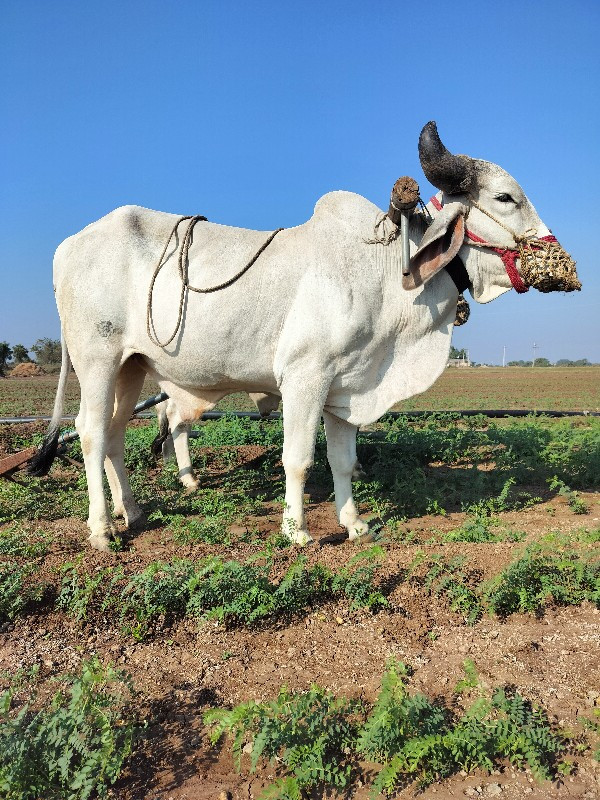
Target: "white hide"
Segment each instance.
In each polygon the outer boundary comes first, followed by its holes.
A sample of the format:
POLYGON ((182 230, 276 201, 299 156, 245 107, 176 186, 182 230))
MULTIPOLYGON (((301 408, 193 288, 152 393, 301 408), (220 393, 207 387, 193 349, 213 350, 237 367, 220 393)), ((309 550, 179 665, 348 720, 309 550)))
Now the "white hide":
MULTIPOLYGON (((91 545, 104 550, 113 531, 101 481, 105 467, 117 513, 130 525, 142 515, 130 490, 123 462, 124 429, 147 372, 172 399, 174 411, 171 428, 196 419, 228 393, 239 391, 280 395, 283 399, 286 493, 283 529, 298 543, 309 541, 303 507, 304 482, 312 460, 317 429, 324 415, 329 459, 334 479, 338 517, 353 539, 367 531, 352 500, 351 475, 356 461, 356 426, 372 423, 397 402, 428 389, 444 369, 448 355, 458 293, 454 283, 443 269, 414 291, 402 289, 400 239, 388 245, 367 244, 381 211, 368 200, 348 192, 333 192, 320 199, 309 222, 279 233, 249 271, 230 287, 211 294, 188 294, 181 330, 165 350, 151 343, 146 333, 146 302, 151 276, 177 216, 133 206, 119 208, 61 244, 54 260, 54 281, 64 340, 81 385, 82 403, 76 425, 80 432, 90 497, 89 524, 91 545)), ((225 281, 243 267, 265 241, 269 234, 200 221, 195 227, 189 255, 190 285, 205 287, 225 281)), ((169 249, 154 290, 154 317, 158 339, 167 340, 175 327, 180 289, 176 252, 186 225, 183 221, 169 249)), ((486 302, 511 288, 499 256, 473 247, 466 241, 459 251, 472 280, 475 299, 486 302)), ((493 205, 495 215, 504 212, 491 197, 498 190, 519 194, 520 205, 510 210, 511 225, 520 233, 533 224, 546 231, 515 181, 493 164, 482 175, 479 203, 493 205)), ((477 233, 497 242, 506 232, 472 208, 467 223, 477 233)), ((55 418, 62 400, 57 396, 55 418)), ((410 250, 416 252, 416 236, 410 250)))

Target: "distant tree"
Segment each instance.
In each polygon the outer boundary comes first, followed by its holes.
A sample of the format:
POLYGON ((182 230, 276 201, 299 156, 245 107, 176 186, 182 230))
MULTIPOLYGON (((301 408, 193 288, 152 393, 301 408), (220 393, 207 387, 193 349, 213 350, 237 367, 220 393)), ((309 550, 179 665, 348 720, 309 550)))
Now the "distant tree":
POLYGON ((509 361, 507 365, 507 366, 518 367, 522 367, 531 366, 531 362, 529 361, 518 360, 518 361, 514 360, 516 361, 509 361))
POLYGON ((32 359, 30 358, 28 350, 24 345, 20 344, 16 344, 12 349, 13 353, 12 357, 16 364, 22 363, 26 363, 31 362, 32 359))
POLYGON ((588 360, 587 358, 582 358, 584 359, 580 359, 573 362, 573 366, 593 366, 588 360))
POLYGON ((551 367, 552 363, 546 358, 542 357, 535 359, 535 366, 538 367, 551 367))
POLYGON ((8 342, 0 342, 0 377, 5 377, 5 371, 7 362, 11 360, 13 352, 11 347, 9 346, 8 342))
POLYGON ((467 353, 466 349, 458 349, 451 345, 450 349, 449 358, 452 359, 467 359, 467 353))
POLYGON ((36 343, 29 349, 35 354, 35 358, 38 364, 43 365, 57 364, 61 362, 61 345, 60 340, 48 338, 37 339, 36 343))

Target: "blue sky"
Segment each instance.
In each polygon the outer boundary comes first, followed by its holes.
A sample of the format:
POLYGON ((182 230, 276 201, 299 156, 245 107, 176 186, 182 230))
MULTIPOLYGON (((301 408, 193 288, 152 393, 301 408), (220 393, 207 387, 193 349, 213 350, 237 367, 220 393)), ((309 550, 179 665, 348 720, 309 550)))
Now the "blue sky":
POLYGON ((21 0, 3 3, 0 63, 1 147, 0 202, 1 277, 0 340, 31 345, 38 337, 60 335, 51 282, 52 254, 61 240, 119 205, 132 203, 180 214, 204 214, 212 221, 267 230, 299 224, 308 218, 318 197, 332 189, 353 190, 386 208, 391 186, 400 174, 415 176, 425 198, 433 192, 421 172, 416 143, 423 123, 435 118, 447 148, 499 163, 519 180, 546 223, 576 260, 584 291, 574 294, 511 293, 484 307, 471 302, 472 318, 453 338, 478 361, 501 362, 504 345, 509 359, 530 358, 535 340, 538 355, 551 359, 584 357, 600 362, 600 284, 598 204, 600 101, 600 4, 595 0, 548 1, 376 2, 287 2, 105 0, 101 3, 21 0))

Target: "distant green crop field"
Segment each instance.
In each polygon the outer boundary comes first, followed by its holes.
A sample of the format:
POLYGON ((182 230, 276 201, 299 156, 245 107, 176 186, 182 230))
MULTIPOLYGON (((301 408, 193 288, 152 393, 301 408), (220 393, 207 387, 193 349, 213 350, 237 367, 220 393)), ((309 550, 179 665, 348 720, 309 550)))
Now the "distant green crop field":
MULTIPOLYGON (((479 368, 448 368, 428 391, 396 405, 396 410, 527 409, 600 411, 600 367, 568 368, 479 368)), ((26 378, 8 378, 0 381, 0 416, 49 415, 52 410, 58 379, 57 375, 26 378)), ((243 410, 254 409, 254 405, 245 394, 235 394, 223 399, 216 408, 226 410, 243 410)), ((79 402, 79 387, 76 376, 72 375, 69 381, 64 414, 77 414, 79 402)), ((140 398, 155 394, 159 388, 152 380, 146 380, 140 398)))

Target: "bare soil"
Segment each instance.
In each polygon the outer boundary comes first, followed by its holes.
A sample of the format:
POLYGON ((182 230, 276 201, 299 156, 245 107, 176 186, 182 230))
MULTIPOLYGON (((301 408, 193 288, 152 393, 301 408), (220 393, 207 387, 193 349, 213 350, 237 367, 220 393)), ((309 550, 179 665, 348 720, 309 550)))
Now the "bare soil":
MULTIPOLYGON (((231 706, 247 699, 265 700, 275 696, 283 683, 293 690, 307 690, 313 682, 347 697, 375 698, 388 657, 396 656, 414 668, 409 687, 450 703, 466 657, 473 660, 485 686, 516 685, 521 694, 546 708, 551 720, 576 733, 582 732, 578 715, 590 716, 600 704, 600 610, 592 605, 548 609, 543 616, 513 615, 505 621, 487 616, 471 627, 441 599, 400 578, 418 549, 435 551, 431 538, 460 526, 466 515, 456 512, 445 517, 425 516, 409 520, 404 524, 405 541, 388 541, 381 580, 389 589, 390 608, 375 614, 350 609, 347 601, 332 602, 290 620, 248 629, 186 619, 173 623, 141 643, 126 636, 111 617, 80 625, 54 610, 16 620, 0 633, 0 670, 11 673, 38 663, 47 691, 52 691, 52 677, 75 670, 81 661, 95 654, 130 672, 139 693, 139 712, 148 725, 139 749, 112 794, 120 800, 253 800, 274 776, 273 769, 236 773, 229 747, 211 748, 201 715, 212 706, 231 706)), ((55 584, 60 566, 78 556, 89 573, 113 563, 138 571, 151 561, 201 557, 220 550, 210 545, 177 546, 163 527, 149 526, 136 534, 125 552, 104 554, 89 549, 85 522, 71 518, 31 524, 54 534, 52 549, 40 568, 40 576, 55 584)), ((422 798, 501 797, 510 800, 521 798, 600 798, 600 764, 588 754, 573 757, 576 771, 559 782, 539 784, 527 773, 506 766, 491 775, 481 771, 454 777, 426 788, 422 798)), ((467 555, 469 567, 488 579, 514 558, 516 549, 552 530, 565 532, 600 526, 600 493, 579 493, 591 510, 586 516, 575 515, 562 496, 521 511, 500 514, 503 525, 526 532, 524 543, 444 544, 445 555, 467 555)), ((318 486, 308 486, 308 525, 317 542, 306 549, 309 560, 338 568, 357 552, 337 524, 334 505, 321 497, 318 486)), ((262 447, 240 447, 237 463, 220 462, 217 450, 203 453, 214 477, 262 457, 262 447)), ((265 537, 279 528, 279 508, 264 516, 244 519, 244 528, 257 527, 265 537)), ((257 550, 237 539, 224 556, 242 560, 257 550)), ((277 557, 277 568, 283 571, 297 553, 284 550, 277 557)), ((367 800, 367 784, 351 795, 358 800, 367 800)), ((414 785, 396 794, 401 799, 415 796, 414 785)), ((0 452, 10 444, 0 439, 0 452)))

